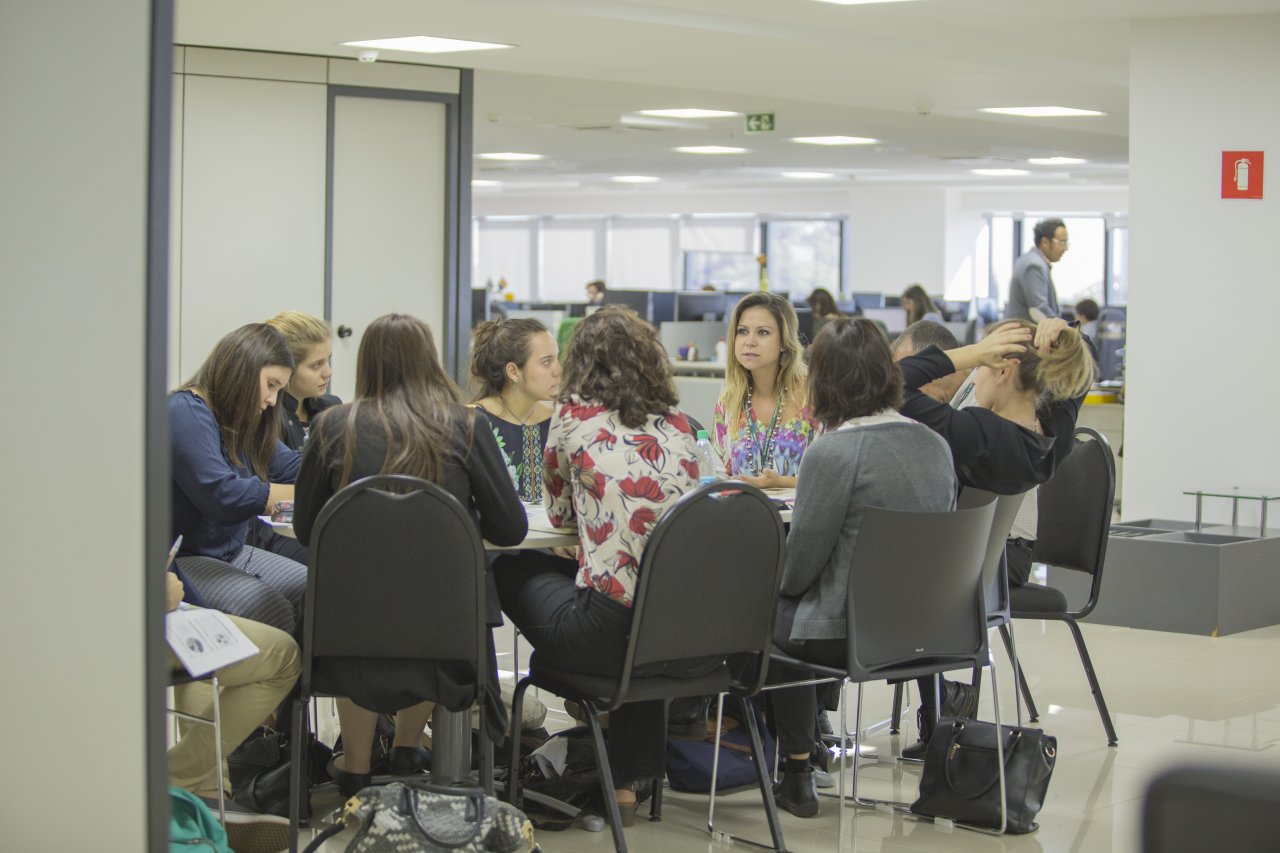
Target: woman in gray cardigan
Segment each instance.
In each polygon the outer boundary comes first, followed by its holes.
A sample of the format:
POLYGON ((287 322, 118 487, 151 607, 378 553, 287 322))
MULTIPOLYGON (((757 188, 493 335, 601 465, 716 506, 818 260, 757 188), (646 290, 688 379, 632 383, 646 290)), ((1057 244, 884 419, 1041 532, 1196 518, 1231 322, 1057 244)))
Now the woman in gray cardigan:
MULTIPOLYGON (((952 461, 946 442, 930 429, 897 413, 903 394, 902 374, 893 359, 889 342, 873 321, 844 318, 830 321, 815 340, 810 351, 809 392, 814 415, 826 432, 810 445, 801 463, 774 639, 779 648, 796 657, 823 665, 844 666, 846 651, 845 603, 854 549, 864 509, 871 506, 910 511, 946 511, 953 507, 957 489, 952 461)), ((773 713, 781 749, 787 756, 777 805, 800 817, 818 814, 817 792, 809 759, 814 740, 815 686, 780 689, 773 693, 773 713)), ((783 682, 812 676, 778 665, 770 670, 771 680, 783 682)))

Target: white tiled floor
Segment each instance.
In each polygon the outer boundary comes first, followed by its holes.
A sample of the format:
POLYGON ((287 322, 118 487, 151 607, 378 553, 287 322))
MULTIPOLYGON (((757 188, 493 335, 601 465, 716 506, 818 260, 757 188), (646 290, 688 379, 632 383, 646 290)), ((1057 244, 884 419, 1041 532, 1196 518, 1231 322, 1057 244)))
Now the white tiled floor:
MULTIPOLYGON (((1016 625, 1018 648, 1043 716, 1040 725, 1060 742, 1058 760, 1036 834, 995 838, 873 811, 846 810, 846 849, 858 851, 1072 851, 1131 853, 1139 850, 1141 803, 1147 783, 1163 768, 1177 762, 1232 762, 1280 767, 1280 626, 1220 638, 1200 637, 1085 624, 1085 636, 1117 728, 1119 746, 1109 748, 1069 633, 1061 624, 1020 621, 1016 625)), ((662 822, 640 821, 626 833, 632 851, 706 851, 728 846, 709 839, 705 829, 706 797, 667 791, 662 822)), ((824 799, 820 816, 806 821, 782 814, 787 848, 798 853, 836 850, 836 803, 824 799)), ((754 790, 717 798, 717 828, 766 841, 769 832, 754 790)), ((920 771, 888 761, 862 768, 868 795, 913 799, 920 771)), ((571 830, 538 836, 546 853, 612 850, 610 834, 571 830)), ((868 686, 864 702, 869 718, 887 717, 891 690, 881 684, 868 686)), ((1002 713, 1008 719, 1013 713, 1011 670, 999 654, 1002 713)), ((905 739, 880 731, 868 739, 886 756, 896 754, 905 739)), ((980 717, 991 719, 990 696, 985 694, 980 717)), ((499 665, 510 670, 510 656, 504 653, 499 665)), ((566 718, 553 713, 549 727, 566 718)), ((510 631, 500 638, 509 647, 510 631)))

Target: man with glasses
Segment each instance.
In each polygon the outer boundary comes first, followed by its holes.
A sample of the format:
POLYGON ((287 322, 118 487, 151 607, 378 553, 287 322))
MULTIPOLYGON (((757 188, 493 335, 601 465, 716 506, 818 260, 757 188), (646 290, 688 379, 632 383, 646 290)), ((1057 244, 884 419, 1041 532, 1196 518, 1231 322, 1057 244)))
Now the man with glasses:
POLYGON ((1006 319, 1018 318, 1038 322, 1048 317, 1060 317, 1061 313, 1057 295, 1051 276, 1050 265, 1060 260, 1068 247, 1067 229, 1061 219, 1053 218, 1039 221, 1034 228, 1035 246, 1020 256, 1014 264, 1005 314, 1006 319))

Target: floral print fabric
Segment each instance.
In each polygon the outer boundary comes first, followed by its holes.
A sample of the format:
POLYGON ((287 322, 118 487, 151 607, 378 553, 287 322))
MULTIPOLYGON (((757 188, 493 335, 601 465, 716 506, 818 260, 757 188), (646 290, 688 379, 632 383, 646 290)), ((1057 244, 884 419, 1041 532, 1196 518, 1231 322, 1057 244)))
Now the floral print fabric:
POLYGON ((617 412, 591 401, 573 397, 559 403, 552 419, 545 453, 544 498, 552 525, 578 527, 581 550, 576 587, 593 589, 631 607, 639 565, 648 536, 669 505, 698 486, 698 467, 694 451, 694 436, 684 415, 676 412, 650 417, 638 429, 627 428, 619 422, 617 412))
MULTIPOLYGON (((790 419, 778 422, 770 466, 781 476, 798 476, 802 456, 817 434, 817 426, 810 409, 806 407, 790 419)), ((730 477, 757 474, 754 449, 744 413, 737 414, 736 437, 732 446, 728 446, 728 421, 723 401, 718 401, 713 414, 712 441, 730 477)), ((772 412, 762 412, 755 413, 757 434, 762 445, 769 430, 772 412)))

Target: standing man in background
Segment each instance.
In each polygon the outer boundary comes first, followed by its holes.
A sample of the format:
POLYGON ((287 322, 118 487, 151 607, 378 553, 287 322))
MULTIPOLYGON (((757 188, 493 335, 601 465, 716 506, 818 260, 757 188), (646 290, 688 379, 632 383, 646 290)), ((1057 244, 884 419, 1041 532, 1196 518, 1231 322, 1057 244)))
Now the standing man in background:
POLYGON ((1009 297, 1005 312, 1005 319, 1021 318, 1037 323, 1048 317, 1060 317, 1060 308, 1050 269, 1051 264, 1058 262, 1068 247, 1067 229, 1060 218, 1041 220, 1034 228, 1035 245, 1016 260, 1014 265, 1009 288, 1009 297))

